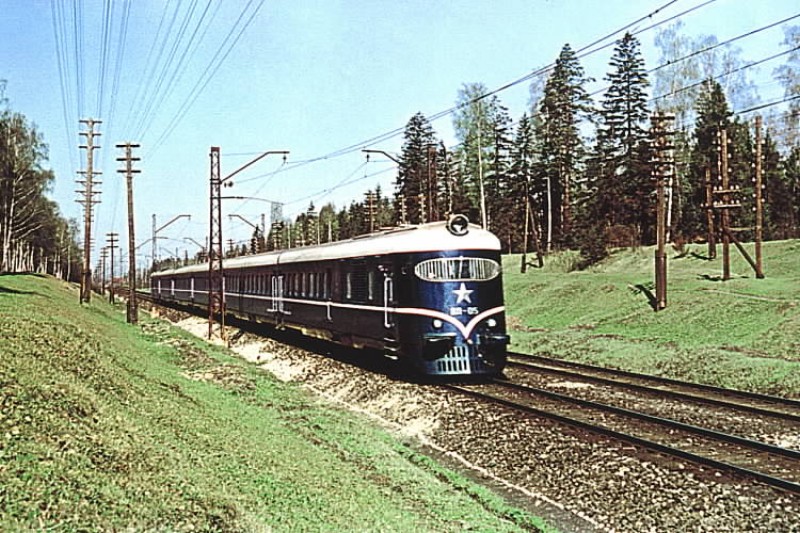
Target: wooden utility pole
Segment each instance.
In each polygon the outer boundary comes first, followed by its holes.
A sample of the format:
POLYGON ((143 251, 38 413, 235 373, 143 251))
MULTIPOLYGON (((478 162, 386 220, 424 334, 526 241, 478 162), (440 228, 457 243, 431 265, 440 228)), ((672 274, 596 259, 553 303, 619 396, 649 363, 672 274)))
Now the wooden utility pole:
POLYGON ((80 132, 79 135, 86 137, 86 143, 78 147, 87 150, 87 163, 86 170, 77 171, 83 176, 83 180, 77 182, 84 185, 84 191, 76 191, 84 195, 83 200, 78 200, 84 207, 84 244, 83 269, 81 277, 80 303, 89 303, 91 299, 92 276, 91 267, 91 229, 93 217, 93 206, 98 202, 94 197, 100 192, 93 189, 94 185, 99 183, 94 180, 95 175, 100 175, 101 171, 95 171, 93 167, 94 155, 94 150, 101 147, 94 144, 94 138, 102 135, 95 131, 95 126, 101 124, 102 121, 89 118, 78 121, 88 127, 88 131, 80 132))
POLYGON ((114 250, 117 246, 117 241, 118 233, 112 232, 107 234, 107 241, 108 243, 106 248, 110 251, 110 276, 109 303, 115 303, 114 294, 115 289, 114 284, 114 250))
POLYGON ((523 238, 523 246, 521 260, 520 273, 526 273, 527 269, 527 259, 528 237, 529 229, 528 229, 530 209, 529 193, 528 188, 528 184, 526 181, 525 192, 525 208, 523 238))
POLYGON ((728 155, 727 132, 725 128, 719 129, 719 145, 721 180, 721 188, 717 191, 721 196, 721 203, 720 207, 722 211, 721 217, 722 239, 723 263, 723 281, 730 280, 730 213, 729 209, 732 203, 730 184, 728 162, 728 155))
POLYGON ((108 256, 108 249, 104 247, 101 250, 101 295, 105 295, 106 285, 106 263, 108 256))
POLYGON ((529 191, 529 181, 526 177, 525 194, 525 217, 524 224, 523 247, 520 272, 525 274, 527 270, 527 260, 528 240, 529 234, 532 238, 536 253, 538 268, 543 268, 544 264, 541 244, 539 234, 537 227, 537 221, 534 209, 531 208, 531 203, 529 191))
POLYGON ((763 157, 762 148, 763 143, 762 136, 762 118, 759 114, 755 119, 755 141, 756 145, 755 164, 755 175, 754 179, 755 185, 755 213, 756 217, 755 224, 755 251, 756 277, 760 279, 764 278, 762 258, 763 218, 762 175, 762 161, 763 157))
POLYGON ((715 219, 713 206, 714 202, 712 191, 711 174, 710 169, 707 165, 705 168, 706 212, 707 226, 708 260, 715 259, 717 255, 716 250, 716 232, 714 220, 715 219))
POLYGON ((116 160, 125 162, 125 168, 118 170, 118 173, 124 173, 126 177, 128 212, 128 233, 129 249, 128 254, 129 266, 128 270, 129 284, 129 292, 127 304, 127 322, 134 324, 138 323, 138 310, 136 298, 136 274, 134 224, 133 197, 133 188, 132 183, 134 174, 141 172, 137 169, 133 169, 133 162, 141 159, 137 157, 133 157, 132 153, 132 149, 141 145, 128 142, 123 144, 117 144, 116 147, 124 149, 124 156, 116 160))
POLYGON ((155 270, 155 266, 157 261, 157 240, 156 236, 157 232, 156 226, 157 226, 156 218, 156 214, 154 212, 152 215, 152 225, 151 248, 151 274, 155 270))
POLYGON ((672 179, 674 166, 673 147, 671 143, 673 115, 659 113, 651 116, 652 132, 654 139, 654 149, 653 172, 656 181, 657 203, 657 214, 656 226, 657 248, 655 254, 656 301, 655 306, 656 311, 666 308, 667 302, 667 276, 666 243, 667 226, 666 219, 666 208, 665 183, 672 179))

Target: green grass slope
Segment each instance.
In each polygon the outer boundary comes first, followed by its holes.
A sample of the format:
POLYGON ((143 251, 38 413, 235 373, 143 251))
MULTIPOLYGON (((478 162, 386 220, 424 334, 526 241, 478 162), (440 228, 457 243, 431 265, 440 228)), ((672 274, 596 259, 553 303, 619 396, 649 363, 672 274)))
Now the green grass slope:
MULTIPOLYGON (((653 248, 615 251, 606 261, 587 271, 570 271, 577 257, 568 253, 546 257, 544 269, 529 268, 526 274, 519 274, 520 256, 510 256, 504 261, 505 293, 513 344, 511 349, 631 370, 768 393, 800 397, 800 241, 766 242, 763 246, 765 279, 756 279, 753 271, 735 248, 731 247, 731 280, 721 281, 722 259, 706 260, 706 246, 692 245, 685 256, 679 258, 672 249, 668 254, 668 308, 656 313, 650 305, 654 291, 653 248)), ((752 245, 746 246, 750 254, 754 254, 752 245)))
POLYGON ((0 276, 0 530, 113 530, 314 531, 454 531, 459 530, 510 531, 538 529, 542 522, 508 505, 493 494, 444 469, 352 415, 320 405, 296 386, 279 383, 255 368, 158 321, 145 319, 142 327, 125 325, 123 313, 95 297, 90 306, 79 306, 77 291, 54 280, 35 276, 0 276))

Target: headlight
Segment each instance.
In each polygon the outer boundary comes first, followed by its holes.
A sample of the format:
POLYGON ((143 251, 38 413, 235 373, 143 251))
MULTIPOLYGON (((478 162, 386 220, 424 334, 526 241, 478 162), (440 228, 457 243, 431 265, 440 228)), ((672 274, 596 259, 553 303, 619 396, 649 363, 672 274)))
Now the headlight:
POLYGON ((469 220, 465 215, 461 214, 457 214, 450 217, 446 225, 447 228, 450 233, 456 236, 462 236, 468 233, 469 220))
POLYGON ((434 328, 438 329, 442 327, 443 326, 443 322, 442 321, 438 319, 434 319, 432 323, 434 328))
POLYGON ((495 319, 491 318, 489 319, 488 319, 486 323, 488 327, 493 328, 497 326, 497 322, 495 319))

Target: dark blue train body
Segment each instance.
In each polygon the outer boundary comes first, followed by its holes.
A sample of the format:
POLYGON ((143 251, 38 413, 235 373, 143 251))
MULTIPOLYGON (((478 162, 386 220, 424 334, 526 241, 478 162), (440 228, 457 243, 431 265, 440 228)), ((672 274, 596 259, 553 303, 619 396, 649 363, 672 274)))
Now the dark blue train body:
MULTIPOLYGON (((505 365, 507 343, 499 240, 489 232, 468 225, 465 218, 456 216, 451 221, 397 228, 338 242, 224 260, 224 296, 226 312, 242 319, 296 329, 306 334, 350 346, 376 348, 425 375, 499 374, 505 365)), ((151 276, 151 293, 155 300, 208 308, 208 264, 202 264, 156 273, 151 276)))

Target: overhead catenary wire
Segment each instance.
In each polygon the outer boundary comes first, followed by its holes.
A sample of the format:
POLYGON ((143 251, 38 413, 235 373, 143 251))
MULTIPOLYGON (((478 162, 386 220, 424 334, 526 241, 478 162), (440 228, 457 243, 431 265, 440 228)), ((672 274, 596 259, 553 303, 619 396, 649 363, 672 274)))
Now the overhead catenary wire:
MULTIPOLYGON (((214 10, 209 17, 209 10, 212 4, 210 0, 209 1, 195 26, 191 36, 175 66, 174 73, 166 86, 159 100, 164 101, 168 100, 185 73, 189 63, 188 58, 195 55, 200 45, 205 39, 219 11, 221 3, 217 3, 214 10), (204 23, 208 17, 208 21, 204 23)), ((150 117, 144 121, 144 128, 140 136, 146 136, 157 115, 156 113, 152 113, 150 117)))
MULTIPOLYGON (((156 110, 168 97, 188 63, 187 59, 201 28, 205 27, 206 32, 210 25, 210 21, 204 25, 212 4, 210 0, 206 4, 194 26, 188 41, 184 43, 184 38, 187 34, 197 6, 197 0, 194 0, 184 15, 177 32, 166 32, 159 56, 167 49, 167 39, 174 34, 169 50, 161 66, 160 71, 155 79, 151 79, 148 85, 150 92, 144 108, 134 129, 137 137, 143 137, 146 133, 155 116, 157 116, 156 110)), ((175 21, 174 16, 171 23, 175 21)), ((216 4, 218 9, 220 4, 216 4)), ((175 13, 177 17, 177 8, 175 13)))
POLYGON ((197 99, 203 92, 232 51, 244 33, 253 21, 266 0, 258 0, 258 4, 253 8, 249 16, 245 19, 247 13, 250 9, 255 0, 249 0, 247 4, 241 13, 201 75, 177 112, 162 133, 153 144, 152 152, 158 149, 177 126, 197 99))
MULTIPOLYGON (((796 14, 753 30, 751 30, 726 40, 692 52, 681 57, 668 61, 663 64, 648 70, 648 74, 670 65, 674 65, 704 53, 708 53, 714 50, 732 43, 744 38, 749 37, 800 17, 800 14, 796 14)), ((305 164, 342 155, 340 152, 350 153, 362 147, 371 146, 365 142, 353 145, 321 157, 308 159, 289 168, 277 170, 251 179, 267 177, 271 179, 279 172, 296 168, 305 164)), ((717 75, 713 79, 720 79, 741 71, 788 54, 799 48, 795 47, 756 61, 717 75)), ((797 99, 794 97, 780 100, 757 106, 734 113, 739 114, 779 105, 797 99)), ((685 91, 702 84, 706 80, 702 80, 668 93, 649 98, 650 102, 671 96, 681 91, 685 91)), ((507 88, 512 85, 507 85, 474 98, 464 105, 468 105, 507 88)), ((446 116, 457 110, 460 106, 455 106, 431 116, 429 121, 446 116)), ((320 192, 288 203, 294 203, 318 196, 325 191, 320 192)), ((590 97, 606 91, 608 87, 606 86, 589 94, 590 97)), ((382 134, 395 136, 404 129, 398 129, 382 134)), ((651 29, 665 22, 663 21, 639 31, 651 29)), ((550 65, 539 70, 544 73, 553 66, 550 65)), ((594 52, 615 43, 610 44, 593 50, 594 52)), ((512 121, 509 127, 513 127, 516 121, 512 121)), ((708 5, 712 0, 701 5, 708 5)), ((699 7, 695 6, 692 10, 699 7)), ((675 19, 673 17, 667 20, 675 19)))
MULTIPOLYGON (((276 173, 295 169, 310 164, 343 156, 381 143, 403 134, 405 125, 325 154, 309 158, 280 170, 248 179, 248 181, 266 177, 271 177, 276 173)), ((555 62, 546 66, 536 69, 527 74, 484 94, 478 96, 468 101, 427 116, 429 123, 450 115, 460 109, 497 94, 526 81, 545 74, 554 68, 555 62)), ((635 25, 654 16, 670 6, 676 3, 676 0, 670 0, 649 13, 582 47, 575 52, 579 59, 584 58, 614 44, 614 41, 600 47, 591 49, 595 46, 609 39, 635 25)), ((717 0, 708 0, 682 12, 638 31, 636 33, 649 30, 715 2, 717 0)))
MULTIPOLYGON (((177 29, 185 27, 187 31, 181 32, 183 38, 179 47, 174 40, 163 41, 164 45, 163 51, 161 56, 162 62, 153 69, 154 75, 153 79, 154 83, 159 79, 159 76, 164 76, 161 86, 162 90, 162 96, 156 98, 156 104, 150 109, 150 113, 145 118, 144 125, 145 131, 149 133, 152 129, 155 119, 161 117, 163 108, 167 105, 166 98, 177 86, 173 84, 177 81, 171 76, 177 72, 176 68, 180 66, 185 69, 186 64, 181 65, 180 58, 185 57, 190 57, 193 53, 187 45, 196 35, 195 42, 195 50, 204 33, 203 27, 193 24, 199 19, 195 18, 190 23, 180 17, 187 12, 181 9, 173 29, 173 36, 177 34, 177 29), (171 61, 172 68, 169 72, 160 70, 159 66, 163 66, 165 58, 172 58, 171 61), (166 96, 163 92, 164 88, 172 87, 172 89, 167 89, 166 96)), ((62 46, 61 48, 64 52, 69 54, 69 58, 63 61, 59 61, 59 69, 63 65, 70 70, 64 71, 64 76, 58 75, 62 84, 62 101, 69 101, 69 115, 75 110, 80 109, 81 105, 77 101, 77 94, 72 91, 77 88, 79 83, 75 74, 79 69, 69 66, 77 56, 73 53, 78 44, 69 30, 84 25, 85 13, 78 14, 79 7, 82 11, 84 0, 73 0, 72 4, 55 0, 51 4, 51 10, 55 12, 67 10, 66 13, 73 16, 69 18, 70 23, 61 27, 64 29, 64 39, 69 39, 70 46, 62 46), (68 84, 62 83, 66 76, 69 80, 68 84), (73 10, 69 11, 72 5, 73 10)), ((184 117, 189 109, 183 109, 187 102, 190 108, 197 98, 194 90, 199 88, 200 92, 208 85, 210 78, 204 77, 214 63, 215 58, 222 57, 223 62, 232 48, 223 49, 225 42, 229 42, 228 37, 232 39, 231 35, 236 35, 236 28, 243 17, 247 18, 246 13, 251 13, 255 16, 254 11, 247 11, 248 6, 251 10, 254 4, 254 0, 250 0, 237 21, 233 26, 227 36, 222 43, 206 69, 189 92, 182 105, 178 107, 176 112, 163 130, 154 133, 158 136, 158 143, 147 143, 147 148, 154 150, 165 140, 171 135, 176 126, 184 117)), ((380 134, 360 142, 349 145, 329 153, 286 164, 275 170, 261 176, 237 181, 241 183, 267 178, 264 182, 267 182, 278 173, 297 170, 300 167, 306 165, 335 158, 343 155, 352 153, 366 147, 375 145, 397 137, 402 134, 405 128, 401 127, 380 134)), ((632 28, 636 29, 636 33, 650 29, 666 22, 667 21, 659 21, 645 29, 639 30, 636 26, 641 25, 643 21, 653 18, 664 10, 677 4, 677 0, 673 0, 669 2, 666 2, 657 9, 627 24, 614 32, 604 36, 585 46, 579 49, 588 54, 595 53, 599 50, 612 46, 613 42, 602 44, 607 40, 622 31, 626 31, 632 28)), ((106 73, 104 82, 100 86, 97 105, 100 110, 106 105, 106 100, 109 94, 108 87, 108 83, 111 78, 107 78, 108 72, 114 64, 110 59, 113 55, 113 50, 109 50, 105 59, 100 61, 105 61, 105 67, 101 67, 99 71, 105 71, 106 73)), ((104 5, 109 6, 110 18, 107 20, 104 15, 103 21, 104 29, 108 23, 110 30, 107 38, 111 40, 113 35, 113 30, 121 27, 120 20, 117 18, 120 14, 118 7, 122 5, 120 2, 114 2, 107 0, 104 5)), ((485 95, 481 95, 481 99, 504 90, 524 82, 538 75, 542 75, 549 71, 547 67, 541 69, 537 69, 528 73, 522 78, 491 91, 485 95)), ((63 107, 64 121, 65 128, 68 132, 74 130, 73 122, 75 121, 68 117, 67 109, 63 107)), ((432 120, 436 120, 440 118, 445 117, 453 113, 458 107, 452 107, 431 116, 432 120)), ((164 12, 167 13, 167 7, 177 6, 176 11, 178 7, 187 8, 188 1, 181 1, 180 3, 164 3, 164 12)), ((683 12, 686 13, 690 11, 699 9, 715 1, 716 0, 709 0, 709 1, 698 4, 683 12)), ((118 127, 117 120, 110 120, 106 115, 106 123, 109 130, 118 127)), ((144 105, 145 99, 136 99, 137 106, 131 106, 131 110, 142 109, 140 103, 144 105)), ((54 14, 54 36, 58 44, 59 39, 59 31, 56 26, 56 17, 54 14)), ((207 3, 202 5, 198 5, 194 12, 196 16, 200 13, 203 6, 207 7, 207 3)), ((218 62, 216 68, 212 68, 211 77, 215 74, 221 63, 218 62)), ((154 41, 154 45, 151 50, 154 57, 158 48, 154 41)), ((241 38, 244 28, 236 37, 234 44, 241 38)), ((117 99, 111 99, 112 105, 116 105, 117 99)), ((74 157, 74 151, 70 151, 70 158, 74 157)), ((672 20, 680 15, 676 15, 666 20, 672 20)), ((749 66, 745 65, 736 70, 741 70, 749 66)), ((189 5, 189 8, 197 4, 197 0, 194 3, 189 5)), ((128 9, 130 9, 130 2, 126 1, 128 9)), ((657 98, 665 98, 667 95, 661 95, 657 98)), ((167 23, 161 18, 165 28, 167 23)), ((60 57, 58 49, 55 56, 60 57)), ((717 76, 723 76, 728 74, 724 73, 717 76)), ((147 77, 141 76, 140 80, 147 77)), ((85 95, 80 97, 85 100, 85 95)), ((258 4, 258 10, 262 4, 258 4)), ((720 46, 726 44, 720 42, 720 46)), ((583 53, 580 57, 586 57, 583 53)), ((687 87, 681 90, 689 90, 687 87)), ((112 95, 117 91, 111 91, 112 95)), ((214 5, 219 7, 220 3, 214 5)), ((158 28, 162 28, 161 23, 158 28)), ((778 22, 774 24, 779 24, 782 22, 778 22)), ((206 30, 209 26, 205 26, 206 30)), ((83 47, 83 43, 79 46, 83 47)), ((553 68, 551 64, 549 68, 553 68)), ((233 156, 236 154, 229 154, 233 156)), ((297 201, 303 201, 303 199, 297 201)))

